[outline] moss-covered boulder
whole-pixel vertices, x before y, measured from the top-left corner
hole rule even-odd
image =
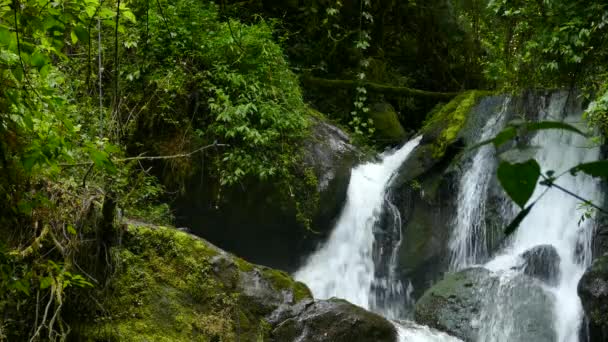
[[[281,306],[289,306],[312,297],[308,288],[303,284],[295,281],[286,273],[249,263],[217,248],[204,240],[169,227],[151,226],[132,222],[124,227],[120,246],[112,248],[109,260],[115,268],[107,285],[99,289],[95,296],[98,304],[92,306],[91,311],[98,313],[93,317],[79,320],[74,326],[76,338],[83,341],[227,341],[263,341],[269,339],[271,327],[265,317]]]
[[[272,330],[273,341],[280,342],[305,341],[310,342],[395,342],[397,333],[395,326],[381,316],[367,311],[344,300],[332,298],[328,300],[303,302],[297,305],[291,310],[282,314],[280,323]]]
[[[486,341],[490,340],[511,341],[537,341],[550,342],[556,339],[553,323],[553,299],[541,286],[525,275],[515,275],[508,277],[496,276],[484,268],[472,268],[448,275],[442,280],[430,288],[418,301],[415,308],[415,318],[416,322],[448,333],[465,341]]]
[[[284,272],[250,263],[216,247],[205,240],[170,227],[155,226],[131,221],[120,229],[120,244],[112,248],[108,256],[108,263],[112,270],[106,284],[100,284],[82,304],[87,307],[75,308],[67,304],[66,322],[73,330],[72,339],[76,341],[234,342],[349,341],[395,341],[395,327],[382,317],[342,300],[314,301],[308,286],[296,281]]]
[[[604,255],[596,259],[590,267],[585,272],[578,285],[578,294],[581,300],[585,313],[589,320],[590,324],[590,335],[591,341],[608,341],[608,255]]]
[[[392,145],[399,144],[405,141],[407,135],[399,120],[397,113],[390,103],[380,102],[372,105],[369,112],[369,117],[373,120],[374,134],[374,140],[384,145]]]

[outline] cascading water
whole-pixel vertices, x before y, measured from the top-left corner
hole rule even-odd
[[[421,140],[420,136],[413,139],[397,150],[381,155],[381,162],[363,164],[352,170],[345,206],[327,242],[307,260],[306,264],[295,273],[295,278],[307,284],[316,298],[325,299],[333,297],[343,298],[355,304],[383,315],[390,319],[404,318],[403,311],[409,299],[406,290],[395,275],[396,259],[395,250],[399,245],[401,223],[398,211],[385,197],[393,175]],[[397,325],[400,341],[458,341],[446,335],[408,323],[408,326]],[[385,233],[395,237],[392,242],[392,250],[374,252],[376,238],[374,232],[383,214],[388,213],[393,223],[388,225],[398,230]],[[385,272],[378,272],[373,254],[389,255]]]
[[[486,236],[488,232],[484,219],[486,212],[485,201],[476,201],[481,197],[486,197],[492,176],[495,172],[496,165],[493,148],[487,145],[482,147],[473,155],[470,167],[466,169],[459,182],[459,190],[457,200],[457,210],[449,246],[451,255],[450,262],[450,270],[458,270],[479,263],[481,258],[485,258],[488,254]],[[507,98],[503,103],[500,112],[490,118],[483,127],[479,141],[483,141],[494,137],[502,128],[506,118],[511,98]]]
[[[579,221],[582,213],[579,200],[556,189],[550,189],[540,198],[547,188],[539,185],[529,203],[539,199],[530,213],[500,251],[484,267],[494,272],[498,280],[494,285],[498,288],[492,292],[492,298],[486,298],[486,304],[480,313],[478,341],[520,341],[517,336],[525,318],[517,311],[525,301],[531,300],[529,295],[518,290],[523,278],[528,286],[543,289],[551,300],[539,303],[553,313],[553,335],[549,338],[561,342],[577,342],[583,314],[576,288],[579,280],[591,260],[591,243],[593,232],[593,220]],[[572,133],[553,130],[537,132],[530,144],[538,147],[534,156],[544,171],[553,170],[558,174],[580,163],[599,159],[599,149],[586,147],[586,138]],[[533,279],[522,276],[522,254],[540,245],[552,245],[559,256],[559,273],[555,284],[543,284]],[[547,108],[539,108],[539,120],[562,120],[574,124],[581,119],[580,111],[568,107],[569,97],[567,93],[556,93],[549,100]],[[599,183],[588,176],[564,174],[556,181],[558,185],[579,194],[595,203],[601,203],[602,198]],[[476,194],[459,196],[463,201],[458,207],[458,215],[466,216],[484,207],[486,199],[485,188],[475,187]],[[469,235],[475,233],[475,222],[470,222],[466,227],[459,225],[455,229],[463,230],[452,235],[451,246],[466,246],[471,253],[478,253],[477,246],[469,246],[475,239]],[[476,257],[466,253],[452,253],[453,258],[461,258],[450,262],[456,269],[460,269],[469,265]],[[487,164],[495,161],[488,161],[483,151],[477,151],[480,161]],[[461,188],[469,182],[462,178],[460,192],[470,192],[471,188]],[[465,172],[464,177],[471,177],[471,172]],[[484,217],[476,217],[477,221]]]

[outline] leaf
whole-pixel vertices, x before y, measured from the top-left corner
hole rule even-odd
[[[94,164],[101,169],[106,171],[111,174],[115,174],[117,171],[116,166],[112,162],[104,151],[100,151],[94,148],[89,148],[89,155]]]
[[[522,208],[524,207],[526,203],[532,195],[536,186],[537,181],[541,174],[539,166],[535,159],[531,159],[522,163],[510,163],[505,161],[501,162],[498,168],[497,175],[502,187],[512,200]]]
[[[492,142],[496,148],[497,148],[504,144],[510,140],[516,137],[517,133],[516,129],[515,128],[510,126],[506,128],[495,136],[492,140]]]
[[[4,27],[0,27],[0,45],[3,45],[7,47],[10,46],[14,38],[13,34],[9,31],[9,29]]]
[[[527,207],[519,212],[518,214],[509,225],[505,228],[504,232],[506,236],[508,236],[512,234],[519,226],[523,220],[529,213],[536,202],[534,202]]]
[[[482,141],[476,144],[468,149],[475,149],[481,147],[485,145],[492,144],[497,148],[501,146],[510,140],[514,138],[517,134],[515,127],[509,126],[499,133],[493,138]]]
[[[40,53],[41,52],[35,52],[30,56],[30,61],[31,65],[39,69],[40,70],[43,66],[47,64],[47,60],[45,55]]]
[[[16,68],[11,69],[11,71],[13,75],[17,80],[17,81],[21,82],[23,79],[24,74],[22,69],[21,66],[14,67]]]
[[[78,42],[78,38],[75,32],[76,31],[71,31],[70,34],[72,43],[75,44]]]
[[[89,32],[85,27],[81,26],[75,26],[73,29],[72,33],[76,35],[77,39],[85,44],[88,44],[90,39]]]
[[[72,235],[77,235],[77,232],[73,225],[68,225],[67,228],[68,233]]]
[[[40,289],[44,290],[52,285],[53,280],[51,277],[47,276],[47,277],[42,278],[40,282]]]
[[[601,160],[587,163],[583,163],[576,166],[571,169],[570,172],[573,175],[580,171],[589,175],[593,177],[608,179],[608,160]]]
[[[527,130],[532,131],[538,130],[557,129],[565,130],[573,132],[581,135],[586,136],[586,134],[581,131],[577,128],[569,124],[563,122],[555,121],[543,121],[541,122],[531,122],[523,124]]]

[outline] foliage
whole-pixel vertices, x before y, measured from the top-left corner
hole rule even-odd
[[[121,91],[130,95],[121,106],[125,126],[131,128],[124,133],[138,144],[136,152],[149,152],[151,146],[155,146],[156,153],[178,153],[217,141],[225,146],[215,150],[213,170],[221,185],[233,185],[247,178],[254,178],[262,181],[285,177],[291,172],[297,156],[296,140],[306,132],[307,124],[304,113],[305,109],[295,75],[289,69],[279,46],[272,40],[273,25],[261,18],[249,24],[233,20],[222,21],[216,5],[187,0],[177,2],[159,1],[158,6],[150,7],[148,3],[139,3],[135,11],[145,13],[147,17],[125,32],[125,39],[135,39],[122,57],[121,74],[126,75]],[[173,175],[192,169],[193,165],[175,165]],[[171,163],[187,161],[173,159]],[[186,180],[191,172],[183,174]]]
[[[608,211],[586,199],[556,184],[556,179],[569,172],[573,177],[582,172],[590,176],[608,180],[608,161],[602,160],[578,164],[571,167],[565,172],[559,175],[555,175],[555,171],[549,169],[544,175],[541,171],[541,167],[534,158],[520,163],[511,163],[507,161],[501,161],[497,170],[497,177],[506,194],[522,209],[505,229],[505,234],[509,235],[513,233],[533,208],[535,204],[546,192],[544,192],[531,203],[526,206],[535,191],[537,184],[544,186],[548,189],[553,188],[563,192],[579,200],[587,208],[581,220],[589,218],[591,209],[608,215]],[[575,127],[563,122],[543,121],[539,122],[512,122],[494,137],[476,144],[473,149],[492,143],[497,149],[515,138],[522,137],[528,133],[540,130],[558,130],[567,131],[573,134],[587,135]]]
[[[459,6],[466,17],[474,19],[480,43],[485,55],[480,55],[480,61],[484,66],[484,72],[488,80],[515,87],[547,87],[571,85],[577,81],[594,82],[603,82],[604,66],[608,51],[606,47],[606,33],[608,29],[608,8],[604,1],[572,1],[562,0],[540,1],[524,1],[492,0],[490,1],[461,1]]]

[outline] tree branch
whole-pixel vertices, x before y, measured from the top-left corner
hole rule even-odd
[[[141,156],[123,158],[112,160],[114,162],[123,162],[137,160],[157,160],[172,159],[189,157],[197,153],[213,147],[227,147],[231,145],[225,144],[212,143],[214,144],[204,146],[190,152],[186,153],[172,155],[160,156],[147,156],[139,155]],[[63,167],[82,166],[88,166],[94,164],[93,160],[88,162],[77,163],[69,164],[58,164]]]
[[[405,87],[394,86],[364,81],[365,82],[360,82],[352,80],[336,80],[317,78],[318,77],[303,76],[300,80],[305,84],[322,88],[353,88],[358,85],[361,85],[365,87],[370,91],[386,94],[392,94],[406,96],[413,96],[448,100],[458,95],[458,92],[438,92],[428,91]]]

